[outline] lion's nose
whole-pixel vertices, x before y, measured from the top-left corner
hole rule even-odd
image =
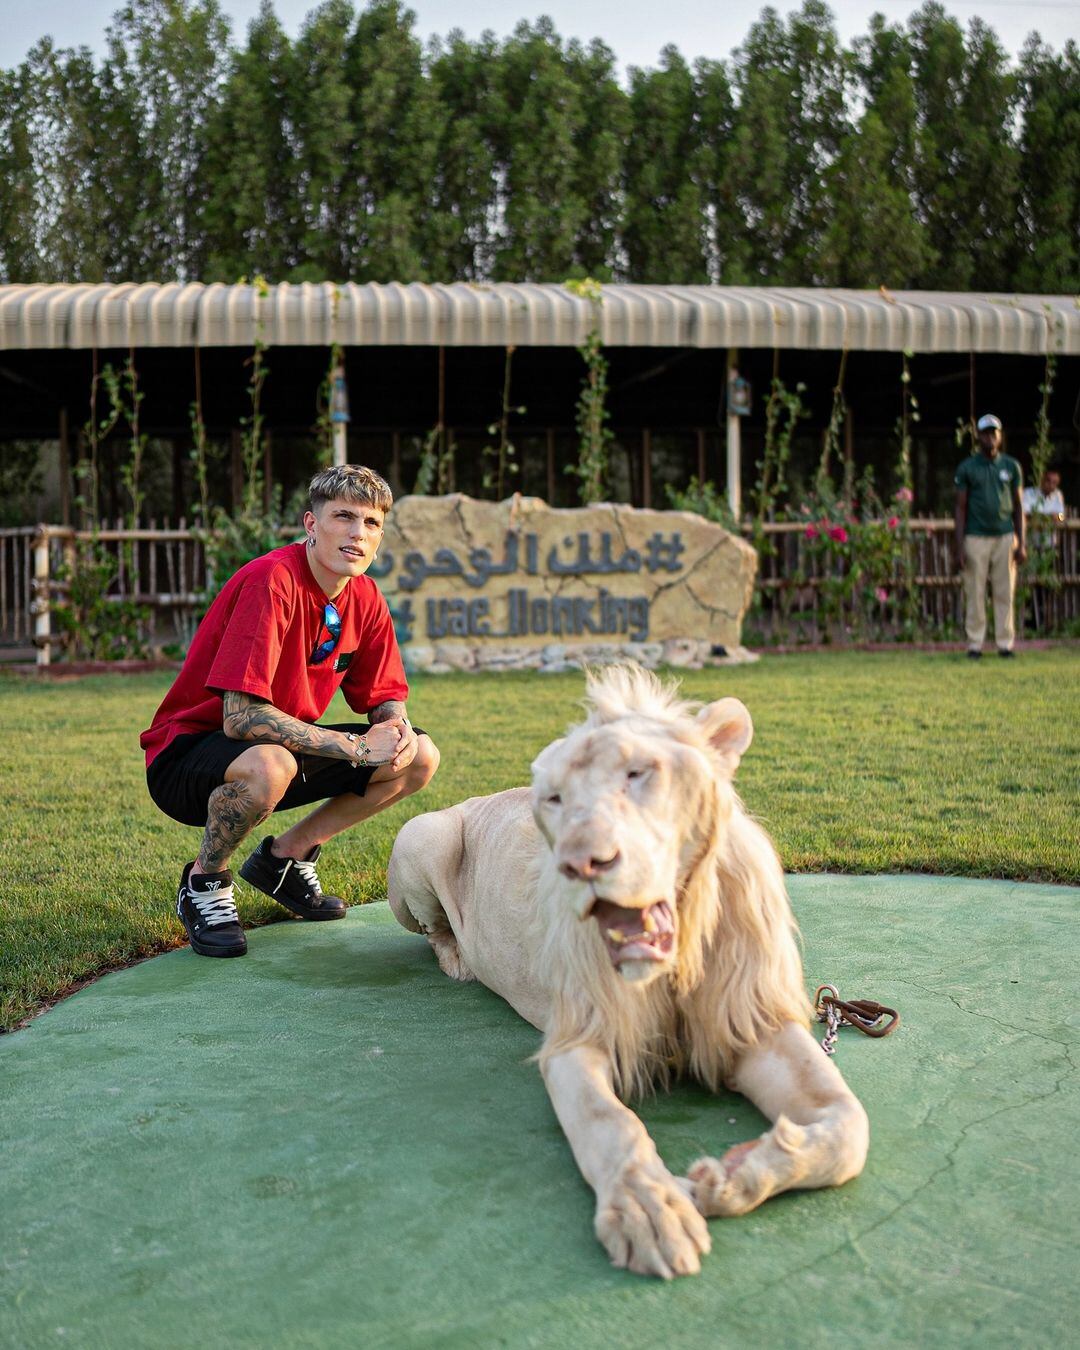
[[[605,859],[592,857],[588,855],[564,858],[559,865],[560,872],[566,877],[576,880],[587,880],[614,867],[619,860],[621,854],[617,851],[610,857]]]

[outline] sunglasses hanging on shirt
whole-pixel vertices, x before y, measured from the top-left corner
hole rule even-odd
[[[326,660],[336,648],[341,636],[342,620],[333,603],[327,602],[323,612],[323,624],[330,636],[316,645],[309,659],[311,664],[319,664]]]

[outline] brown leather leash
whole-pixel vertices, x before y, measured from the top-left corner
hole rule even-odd
[[[839,1030],[842,1025],[848,1025],[872,1038],[882,1038],[891,1034],[900,1024],[900,1015],[896,1010],[869,999],[842,1000],[836,987],[830,984],[817,987],[814,998],[814,1009],[819,1021],[827,1025],[826,1033],[821,1043],[824,1053],[830,1056],[834,1054]]]

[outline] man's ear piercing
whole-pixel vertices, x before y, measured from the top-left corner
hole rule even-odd
[[[314,532],[308,535],[307,541],[308,547],[313,547],[316,543]]]

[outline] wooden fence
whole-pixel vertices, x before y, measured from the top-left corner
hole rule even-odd
[[[130,529],[116,527],[90,532],[49,525],[0,529],[0,660],[49,662],[63,647],[52,611],[65,603],[71,573],[81,548],[95,542],[115,559],[116,574],[109,595],[144,606],[148,614],[139,627],[147,649],[158,654],[167,645],[185,646],[194,628],[207,576],[204,543],[180,520],[175,527]],[[818,641],[835,634],[837,616],[821,604],[824,591],[842,575],[840,563],[826,561],[810,546],[803,523],[788,522],[765,525],[766,542],[758,572],[756,604],[746,623],[747,641]],[[948,519],[912,519],[912,569],[918,622],[933,635],[957,635],[962,629],[962,598],[953,553],[953,521]],[[1060,632],[1080,621],[1080,519],[1070,519],[1054,529],[1047,542],[1053,553],[1054,585],[1034,587],[1025,598],[1025,622],[1029,632]],[[875,632],[883,638],[896,633],[902,619],[893,606],[883,603],[872,619]],[[299,530],[288,530],[282,538],[299,538]]]

